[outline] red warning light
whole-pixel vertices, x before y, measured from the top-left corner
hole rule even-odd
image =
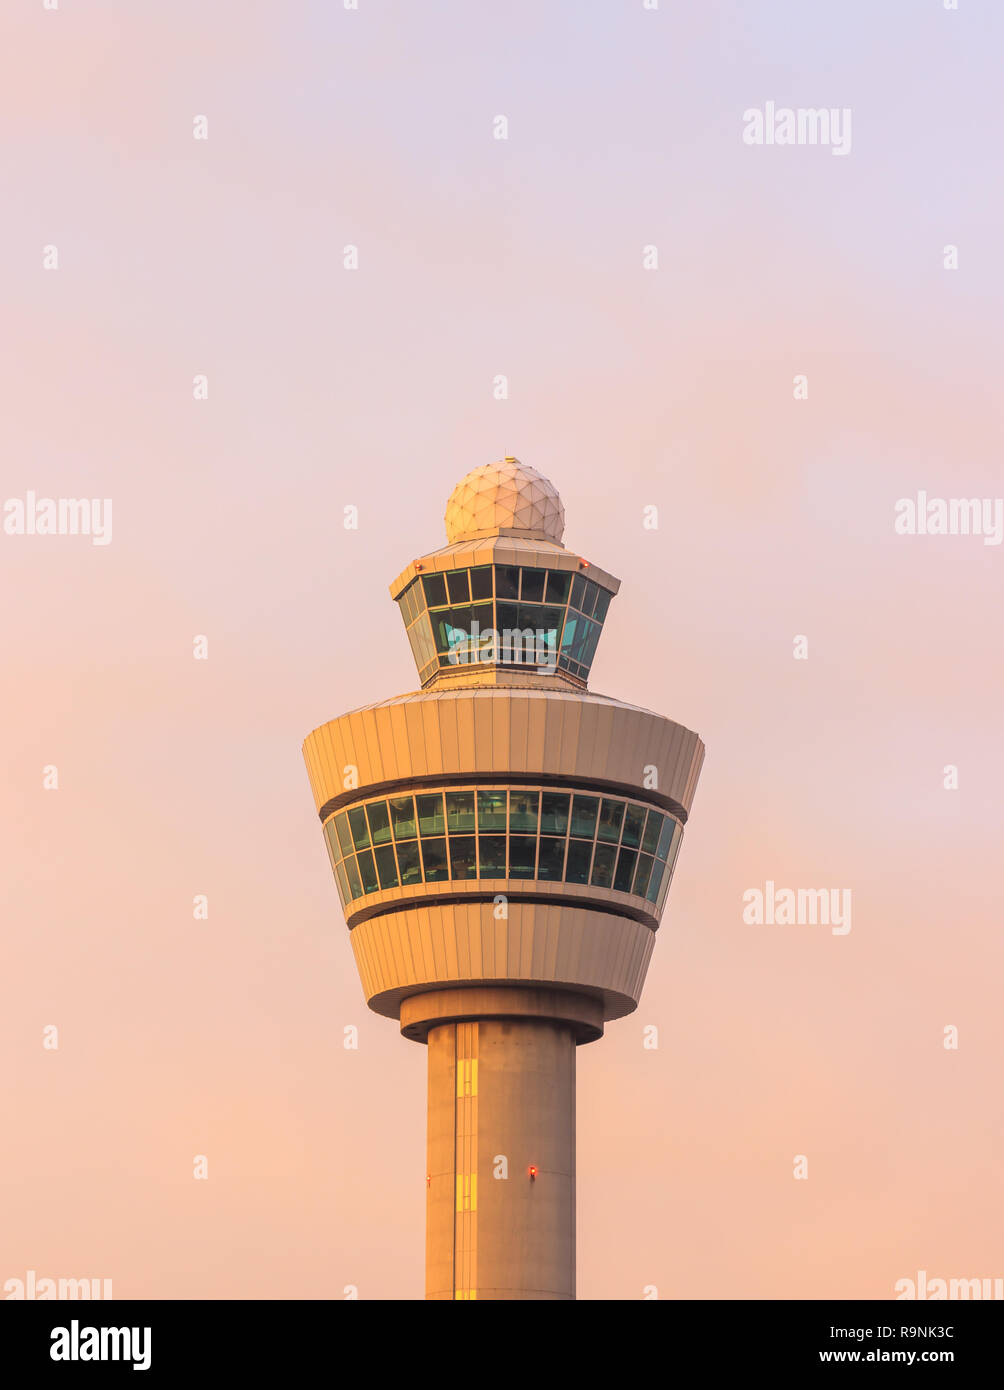
[[[538,1171],[536,1166],[529,1166],[529,1176],[531,1180],[535,1180]]]

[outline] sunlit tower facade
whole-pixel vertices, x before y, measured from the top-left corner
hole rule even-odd
[[[665,717],[587,690],[590,666],[619,580],[562,545],[565,510],[551,482],[513,458],[472,470],[455,488],[445,510],[447,545],[410,563],[389,588],[402,613],[421,688],[335,718],[306,737],[304,755],[367,1004],[428,1050],[426,1297],[431,1300],[575,1298],[575,1059],[577,1046],[602,1038],[604,1024],[636,1009],[704,758],[700,737]]]

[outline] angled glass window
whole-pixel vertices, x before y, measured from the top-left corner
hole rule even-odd
[[[416,803],[421,837],[439,835],[443,835],[445,831],[445,821],[443,807],[443,792],[416,796]]]
[[[542,834],[566,834],[568,827],[570,796],[562,793],[542,792],[541,797],[540,820],[540,829]]]
[[[573,654],[573,649],[577,649],[578,636],[581,631],[584,620],[571,610],[565,619],[561,642],[561,651],[570,660],[574,659]]]
[[[495,566],[495,593],[496,599],[509,599],[514,600],[518,599],[519,571],[518,567],[512,566]]]
[[[585,591],[586,582],[581,573],[576,573],[573,579],[571,587],[570,604],[574,609],[582,610],[583,598]]]
[[[506,878],[506,837],[502,835],[479,835],[479,878]]]
[[[658,811],[650,809],[643,837],[641,849],[646,853],[654,855],[657,847],[662,826],[663,818]]]
[[[521,598],[523,602],[542,603],[544,599],[544,592],[546,571],[542,569],[524,568],[522,574]]]
[[[384,890],[398,886],[398,877],[395,856],[393,847],[388,844],[382,844],[375,849],[374,853],[381,889]]]
[[[527,792],[513,787],[509,796],[509,831],[531,832],[536,833],[538,822],[538,806],[540,793],[536,791]]]
[[[599,588],[596,603],[593,615],[594,619],[602,623],[606,616],[612,594],[607,590]]]
[[[422,881],[422,873],[419,852],[419,842],[413,839],[396,843],[396,850],[401,882],[402,886],[410,886]]]
[[[370,843],[365,812],[362,807],[353,807],[347,812],[354,844],[357,849],[367,847]]]
[[[385,844],[389,843],[391,836],[388,810],[386,801],[371,802],[367,807],[367,812],[371,839],[374,846]]]
[[[449,840],[450,868],[450,877],[455,880],[473,879],[477,876],[476,841],[474,835],[450,835]]]
[[[492,566],[482,566],[473,568],[470,572],[471,598],[475,600],[491,599],[493,590],[492,581]]]
[[[589,880],[589,871],[593,848],[592,840],[570,840],[568,844],[568,850],[565,873],[565,881],[571,883],[586,884]]]
[[[548,570],[547,575],[546,598],[547,603],[563,606],[567,604],[571,580],[571,576],[568,571]]]
[[[580,651],[579,662],[586,667],[590,666],[594,657],[601,629],[597,624],[591,622],[587,624],[582,647]]]
[[[627,893],[631,891],[632,880],[636,865],[637,851],[622,846],[619,852],[613,883],[614,890]]]
[[[563,837],[554,837],[541,834],[539,845],[537,878],[546,881],[560,881],[563,877],[566,843]]]
[[[323,832],[344,907],[363,895],[424,882],[471,881],[476,878],[580,884],[643,897],[661,913],[682,839],[682,828],[674,819],[620,797],[598,797],[577,793],[513,787],[431,792],[372,800],[337,813],[324,823]]]
[[[361,882],[355,858],[356,857],[352,856],[344,861],[344,868],[347,876],[349,887],[350,897],[354,899],[362,895],[362,889]]]
[[[656,859],[653,864],[653,868],[651,876],[645,896],[648,901],[655,902],[657,898],[665,869],[665,864],[661,861]]]
[[[423,576],[422,581],[427,605],[431,608],[444,606],[447,601],[447,594],[445,581],[442,573],[432,573]]]
[[[671,876],[673,871],[683,838],[681,827],[677,826],[674,835],[671,847],[667,855],[667,876]]]
[[[335,825],[341,856],[345,857],[351,853],[353,846],[347,817],[343,811],[335,816]]]
[[[351,894],[347,877],[344,865],[340,863],[336,865],[336,879],[343,907],[351,900]]]
[[[536,840],[535,836],[519,835],[511,835],[509,839],[509,879],[533,879],[535,874],[536,852]]]
[[[639,853],[633,888],[634,895],[645,897],[647,890],[653,863],[656,862],[653,857],[644,853]]]
[[[593,860],[592,872],[590,880],[592,885],[609,889],[612,883],[613,870],[617,851],[613,845],[597,843]]]
[[[450,834],[461,833],[472,833],[475,829],[475,793],[471,792],[446,792],[447,828]]]
[[[420,841],[422,852],[425,882],[433,882],[444,880],[449,877],[446,842],[445,838],[424,838]]]
[[[393,827],[394,838],[397,840],[414,838],[417,834],[415,817],[414,800],[411,795],[401,797],[391,798],[389,803]]]
[[[638,805],[632,804],[627,806],[624,818],[622,837],[622,845],[638,848],[640,843],[641,835],[645,820],[645,807]]]
[[[367,895],[378,890],[378,883],[372,850],[360,850],[357,856],[360,875],[364,891]]]
[[[619,841],[625,806],[624,802],[604,799],[601,805],[598,828],[598,838],[602,841],[617,843]]]
[[[481,791],[477,792],[478,814],[478,825],[479,831],[505,830],[506,826],[507,802],[507,795],[504,791]]]
[[[470,598],[470,591],[468,571],[464,570],[446,572],[446,578],[448,595],[451,604],[462,604],[468,602]]]
[[[571,828],[570,832],[573,837],[594,838],[596,823],[599,802],[598,798],[576,795],[573,798]]]

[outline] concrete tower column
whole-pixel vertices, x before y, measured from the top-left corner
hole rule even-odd
[[[575,1051],[578,1040],[600,1035],[601,1011],[586,998],[551,990],[549,1007],[530,990],[485,989],[435,992],[405,1001],[401,1016],[413,1038],[424,1025],[428,1048],[427,1299],[529,1300],[575,1299]],[[472,1020],[439,1022],[440,1017],[450,1018],[465,1003]]]

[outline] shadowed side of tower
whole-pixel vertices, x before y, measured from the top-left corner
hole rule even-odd
[[[431,1299],[570,1299],[575,1297],[575,1050],[637,1005],[704,756],[698,736],[659,715],[587,692],[588,669],[618,581],[562,547],[563,509],[551,484],[513,459],[468,474],[454,492],[447,511],[448,546],[411,564],[390,588],[405,621],[423,689],[335,719],[307,737],[304,754],[368,1004],[428,1048],[427,1297]]]

